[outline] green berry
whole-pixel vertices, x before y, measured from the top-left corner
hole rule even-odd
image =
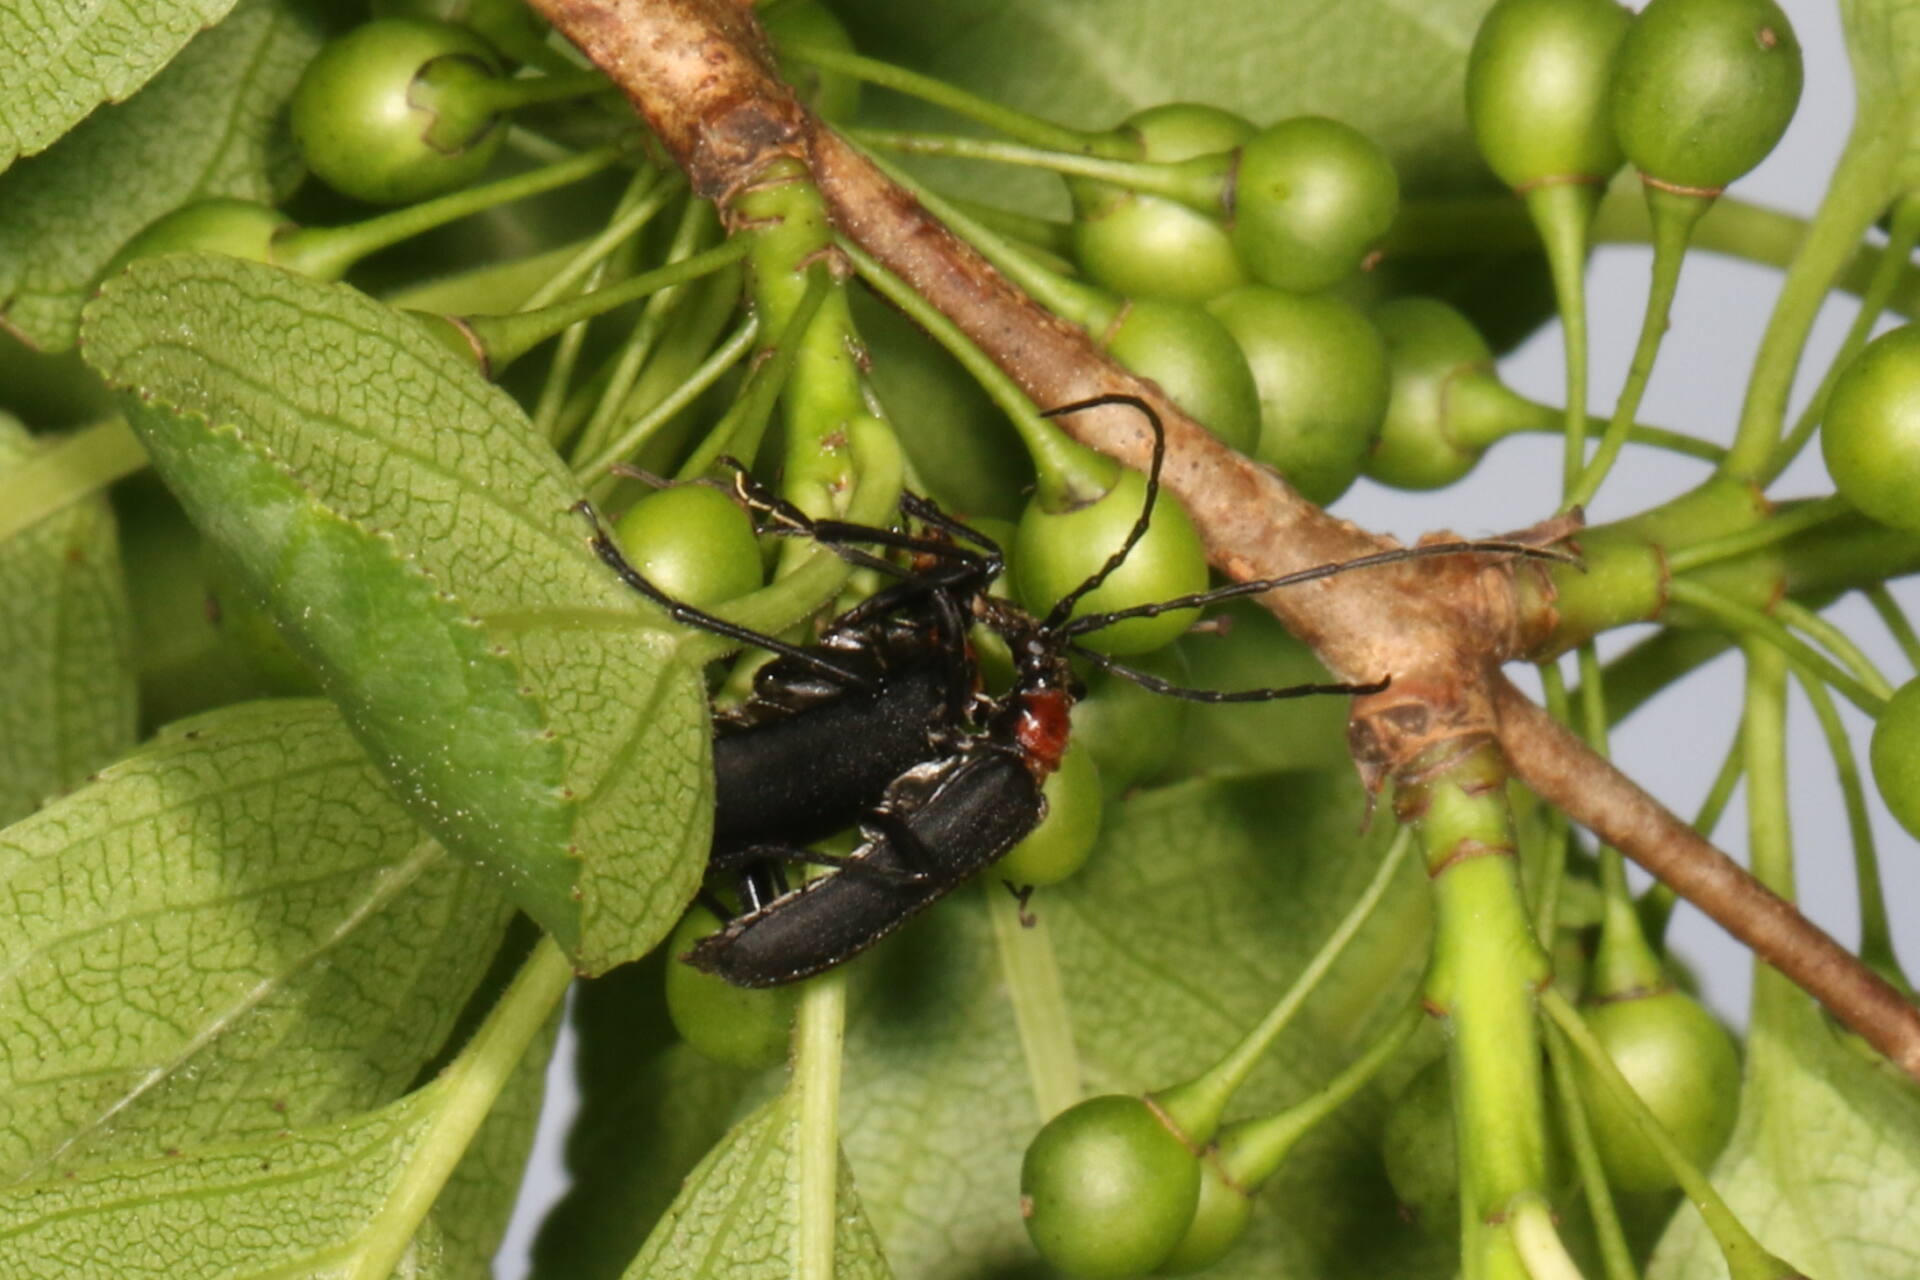
[[[1858,510],[1890,527],[1920,533],[1920,326],[1908,325],[1883,335],[1858,352],[1836,381],[1827,403],[1821,437],[1825,463],[1840,494]]]
[[[1076,739],[1071,740],[1057,770],[1042,786],[1047,809],[1041,823],[995,866],[994,876],[1016,886],[1045,886],[1062,882],[1083,867],[1098,840],[1101,822],[1102,790],[1100,772],[1089,750]]]
[[[762,584],[762,558],[750,516],[721,491],[703,484],[675,485],[644,496],[623,514],[616,527],[616,538],[636,568],[669,596],[697,606],[713,605],[758,589]]]
[[[1040,1130],[1026,1152],[1021,1174],[1021,1206],[1030,1238],[1047,1261],[1069,1276],[1086,1278],[1138,1276],[1147,1273],[1171,1256],[1193,1222],[1200,1192],[1200,1162],[1153,1108],[1136,1095],[1109,1095],[1086,1100],[1060,1114]]]
[[[501,73],[494,52],[485,40],[464,28],[423,19],[389,18],[366,23],[325,46],[309,65],[296,88],[291,105],[292,133],[313,172],[342,193],[374,203],[408,203],[469,185],[486,169],[505,137],[505,129],[485,89]]]
[[[1920,837],[1920,677],[1902,686],[1882,711],[1874,727],[1870,752],[1871,765],[1876,785],[1889,810],[1908,832]]]
[[[264,204],[232,198],[213,198],[182,206],[160,217],[129,240],[110,261],[103,275],[112,276],[137,259],[177,252],[213,252],[257,262],[271,262],[273,241],[280,232],[294,225],[281,212]]]
[[[739,987],[690,966],[679,959],[701,939],[719,930],[721,923],[706,907],[696,906],[688,911],[669,941],[665,991],[669,1015],[682,1038],[700,1054],[718,1063],[752,1069],[771,1067],[786,1059],[798,986],[752,989]]]
[[[1453,422],[1462,407],[1456,394],[1478,379],[1491,379],[1494,359],[1491,349],[1465,315],[1438,299],[1412,297],[1391,300],[1375,310],[1373,319],[1384,340],[1392,387],[1385,417],[1363,469],[1374,480],[1402,489],[1423,490],[1448,486],[1474,469],[1484,448],[1457,436]]]
[[[1076,178],[1068,183],[1076,211],[1071,234],[1075,257],[1089,279],[1127,297],[1200,301],[1246,282],[1247,277],[1226,226],[1218,219],[1163,197],[1140,194],[1106,183]],[[1168,163],[1230,151],[1254,136],[1255,128],[1242,117],[1215,107],[1194,103],[1166,103],[1137,112],[1122,123],[1119,133],[1137,140],[1139,160]]]
[[[1302,294],[1326,288],[1357,271],[1389,231],[1398,210],[1398,180],[1390,159],[1378,145],[1354,128],[1326,117],[1306,116],[1285,120],[1262,131],[1242,146],[1233,190],[1232,240],[1250,276],[1263,283]]]
[[[1725,1145],[1735,1123],[1741,1073],[1737,1050],[1730,1035],[1702,1005],[1679,990],[1606,1002],[1584,1011],[1591,1032],[1688,1160],[1699,1169],[1707,1169]],[[1583,1062],[1576,1066],[1594,1140],[1611,1185],[1629,1192],[1661,1192],[1678,1184],[1655,1148],[1642,1137],[1631,1115]]]
[[[1789,22],[1773,0],[1653,0],[1633,22],[1620,47],[1613,74],[1612,117],[1616,135],[1630,161],[1650,179],[1687,188],[1716,191],[1751,170],[1769,154],[1786,129],[1799,100],[1803,78],[1801,49]]]
[[[1632,18],[1615,0],[1499,0],[1482,20],[1469,55],[1466,81],[1468,114],[1477,144],[1495,174],[1514,189],[1557,181],[1602,181],[1619,168],[1623,157],[1613,131],[1608,98],[1614,54]]]
[[[1086,505],[1059,512],[1048,511],[1042,499],[1031,500],[1022,516],[1009,554],[1015,593],[1027,608],[1040,615],[1096,571],[1121,547],[1144,507],[1145,477],[1126,469],[1110,491]],[[1206,589],[1207,569],[1203,544],[1179,502],[1162,489],[1145,535],[1101,586],[1078,601],[1073,616],[1127,608]],[[1124,621],[1080,638],[1080,643],[1110,654],[1137,654],[1161,647],[1179,636],[1198,617],[1195,609]]]
[[[1174,1251],[1156,1267],[1155,1274],[1167,1276],[1186,1275],[1206,1270],[1223,1258],[1244,1235],[1251,1213],[1251,1196],[1226,1178],[1213,1151],[1201,1159],[1200,1189],[1192,1222]]]
[[[1229,446],[1242,451],[1252,450],[1261,437],[1261,401],[1255,378],[1228,328],[1207,311],[1187,302],[1136,298],[1128,303],[1106,342],[1108,353],[1132,371],[1156,382],[1178,406]]]
[[[1370,320],[1352,304],[1330,294],[1300,295],[1261,285],[1248,285],[1214,299],[1208,306],[1237,340],[1258,388],[1261,426],[1254,457],[1273,466],[1306,497],[1323,506],[1340,496],[1354,481],[1387,409],[1389,386],[1386,348]]]
[[[849,122],[858,111],[861,91],[860,82],[852,77],[793,62],[778,56],[782,42],[810,45],[847,53],[855,52],[854,42],[843,23],[818,0],[790,0],[773,7],[763,21],[763,28],[775,46],[776,59],[783,78],[798,91],[800,98],[822,119],[835,123]]]
[[[1460,1204],[1457,1144],[1448,1060],[1442,1055],[1413,1076],[1392,1104],[1381,1138],[1381,1148],[1388,1178],[1405,1214],[1426,1232],[1441,1239],[1457,1236],[1460,1226]]]

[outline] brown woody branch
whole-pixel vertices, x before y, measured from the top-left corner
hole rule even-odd
[[[1235,580],[1267,578],[1384,549],[1391,541],[1329,514],[1295,493],[1275,471],[1229,450],[1160,393],[1108,359],[1085,333],[1039,307],[798,103],[778,75],[748,7],[735,0],[531,0],[627,93],[698,190],[727,213],[730,199],[777,159],[806,164],[840,231],[948,316],[1040,405],[1057,405],[1116,391],[1153,402],[1167,428],[1166,487],[1180,499],[1205,539],[1213,564]],[[1786,974],[1916,1078],[1920,1078],[1920,1012],[1794,908],[1774,895],[1522,696],[1498,672],[1499,663],[1527,653],[1552,628],[1551,591],[1515,592],[1515,576],[1533,569],[1460,559],[1334,578],[1260,599],[1340,677],[1357,681],[1392,674],[1392,689],[1356,702],[1352,727],[1356,760],[1375,787],[1438,742],[1497,737],[1519,776],[1546,799],[1656,874]],[[1072,436],[1134,467],[1144,467],[1150,442],[1132,413],[1102,408],[1073,415],[1061,424]]]

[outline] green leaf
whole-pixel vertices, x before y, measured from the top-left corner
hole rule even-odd
[[[376,1218],[437,1118],[439,1097],[431,1086],[381,1110],[332,1124],[150,1160],[89,1167],[68,1177],[18,1186],[0,1197],[0,1247],[12,1275],[79,1280],[143,1274],[245,1278],[347,1276],[361,1237]],[[411,1275],[439,1274],[439,1267],[415,1258]]]
[[[0,826],[32,812],[47,796],[80,783],[88,771],[131,749],[135,734],[136,694],[130,652],[130,621],[114,521],[103,497],[70,506],[0,543],[0,710]],[[0,413],[0,476],[15,469],[41,448],[16,421]]]
[[[441,1046],[505,922],[506,907],[486,876],[445,856],[392,800],[330,703],[252,703],[181,724],[83,789],[0,833],[0,885],[15,910],[0,938],[0,1178],[48,1177],[107,1160],[137,1159],[214,1141],[257,1138],[350,1115],[394,1098]]]
[[[1320,946],[1376,868],[1386,832],[1357,836],[1365,801],[1349,773],[1328,771],[1193,783],[1138,794],[1109,814],[1108,834],[1081,876],[1030,901],[1052,934],[1088,1093],[1157,1089],[1194,1075],[1254,1024]],[[1039,1123],[979,894],[946,901],[888,945],[851,1017],[842,1108],[848,1158],[889,1259],[902,1275],[950,1280],[1000,1274],[1034,1259],[1017,1211],[1019,1160]],[[1448,1277],[1455,1265],[1445,1249],[1400,1220],[1376,1150],[1388,1098],[1417,1062],[1397,1067],[1301,1144],[1279,1176],[1258,1195],[1248,1236],[1210,1277]],[[1233,1118],[1303,1098],[1357,1056],[1409,998],[1424,961],[1427,903],[1417,872],[1410,868],[1234,1105]]]
[[[712,812],[705,688],[698,667],[679,653],[683,638],[593,556],[571,476],[515,405],[409,319],[355,291],[235,259],[183,254],[135,265],[91,303],[82,332],[90,361],[121,394],[130,419],[192,517],[262,597],[414,817],[456,853],[479,863],[591,973],[646,953],[670,928],[704,871]]]
[[[1915,1206],[1920,1203],[1920,1091],[1883,1060],[1830,1026],[1814,1003],[1771,969],[1756,965],[1754,1024],[1747,1043],[1746,1073],[1736,1129],[1710,1176],[1735,1215],[1769,1251],[1818,1280],[1903,1280],[1920,1273],[1920,1239],[1914,1232]],[[1727,1275],[1725,1264],[1697,1214],[1683,1206],[1661,1240],[1647,1274],[1649,1280],[1690,1280]]]
[[[726,1133],[739,1114],[750,1086],[767,1074],[713,1064],[677,1038],[665,1006],[662,967],[668,958],[660,954],[577,985],[571,1014],[578,1043],[576,1065],[581,1107],[566,1142],[570,1189],[544,1220],[534,1251],[535,1275],[560,1280],[618,1280],[695,1165]]]
[[[681,1192],[626,1273],[627,1280],[784,1280],[794,1274],[793,1260],[796,1255],[798,1119],[794,1094],[790,1091],[775,1098],[736,1125],[688,1177]],[[863,1211],[845,1160],[839,1161],[839,1206],[833,1274],[836,1280],[879,1280],[892,1274]]]
[[[410,1231],[412,1196],[441,1143],[457,1141],[462,1105],[490,1085],[455,1071],[377,1111],[321,1126],[170,1154],[162,1159],[97,1165],[50,1181],[19,1185],[0,1195],[0,1245],[11,1275],[79,1280],[136,1275],[220,1275],[230,1280],[367,1276],[370,1261],[405,1243],[394,1276],[449,1280],[490,1275],[488,1232],[462,1234],[477,1224],[476,1209],[503,1228],[505,1205],[492,1185],[477,1204],[471,1166],[489,1164],[507,1149],[523,1151],[531,1132],[528,1078],[538,1081],[557,1020],[549,1018],[535,1050],[520,1058],[509,1082],[508,1110],[489,1117],[425,1222],[408,1242],[396,1232]]]
[[[233,6],[234,0],[12,0],[0,5],[0,101],[0,171],[20,155],[39,151],[87,116],[98,104],[123,100],[164,66],[198,30],[217,21]]]
[[[248,0],[220,25],[195,38],[133,101],[99,111],[46,152],[23,162],[0,179],[0,202],[8,211],[0,226],[0,319],[43,350],[63,350],[73,343],[82,306],[108,262],[131,237],[157,218],[187,203],[215,196],[270,202],[290,185],[297,163],[281,117],[294,85],[322,40],[312,5],[295,0]]]

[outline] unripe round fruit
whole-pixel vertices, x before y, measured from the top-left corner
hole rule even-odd
[[[1827,404],[1821,434],[1823,456],[1838,491],[1856,508],[1881,523],[1910,532],[1920,532],[1920,326],[1907,325],[1880,336],[1859,352],[1836,381]]]
[[[1136,299],[1129,302],[1106,342],[1108,353],[1132,371],[1156,382],[1176,404],[1228,446],[1244,452],[1254,448],[1262,433],[1260,393],[1246,359],[1226,326],[1198,305],[1170,300]]]
[[[1392,1104],[1381,1138],[1382,1153],[1389,1181],[1402,1207],[1422,1230],[1440,1239],[1458,1235],[1460,1210],[1457,1146],[1448,1060],[1442,1055],[1413,1076]]]
[[[1113,185],[1085,179],[1069,179],[1076,214],[1071,231],[1075,257],[1089,279],[1129,298],[1156,297],[1198,302],[1245,282],[1247,278],[1227,228],[1220,220],[1163,197],[1134,193]],[[1128,117],[1119,130],[1139,138],[1141,160],[1169,163],[1230,151],[1254,135],[1255,127],[1240,116],[1205,104],[1176,102],[1153,106]]]
[[[1201,1160],[1200,1188],[1193,1220],[1175,1250],[1155,1269],[1155,1274],[1167,1276],[1187,1275],[1206,1270],[1226,1255],[1244,1234],[1251,1214],[1251,1196],[1226,1180],[1215,1155],[1210,1154]]]
[[[1483,19],[1470,52],[1466,79],[1468,114],[1478,146],[1495,174],[1516,189],[1554,180],[1603,180],[1619,168],[1623,156],[1614,135],[1608,101],[1614,55],[1632,16],[1613,0],[1499,0]]]
[[[1261,428],[1253,456],[1275,467],[1302,495],[1323,506],[1340,496],[1354,482],[1387,410],[1389,390],[1387,353],[1382,339],[1368,318],[1350,303],[1327,294],[1301,296],[1261,285],[1248,285],[1214,299],[1207,307],[1231,332],[1252,371],[1259,396]]]
[[[1608,1002],[1584,1011],[1590,1030],[1687,1159],[1700,1170],[1709,1167],[1731,1134],[1736,1119],[1741,1072],[1736,1048],[1730,1035],[1702,1005],[1680,991],[1670,990],[1658,994]],[[1629,1192],[1661,1192],[1675,1187],[1677,1181],[1654,1147],[1642,1137],[1630,1114],[1582,1061],[1577,1064],[1581,1091],[1597,1148],[1611,1185]]]
[[[374,0],[371,13],[374,18],[401,17],[428,19],[464,27],[485,38],[497,51],[517,61],[533,61],[545,48],[548,25],[521,0]]]
[[[1788,21],[1773,0],[1653,0],[1633,22],[1620,47],[1613,75],[1611,102],[1615,133],[1629,160],[1646,176],[1667,184],[1716,191],[1751,170],[1770,153],[1790,122],[1802,89],[1801,49]]]
[[[720,929],[720,920],[704,906],[691,907],[669,940],[665,990],[669,1015],[682,1038],[696,1051],[718,1063],[752,1069],[768,1068],[786,1059],[799,987],[742,988],[696,969],[680,960],[697,942]]]
[[[496,56],[485,40],[464,28],[423,19],[389,18],[366,23],[327,45],[311,62],[297,86],[291,104],[292,132],[310,168],[331,186],[345,194],[375,203],[407,203],[468,185],[486,169],[506,136],[501,120],[474,90],[479,81],[500,74]]]
[[[763,28],[775,46],[776,61],[784,79],[797,90],[801,99],[823,119],[835,123],[849,122],[858,110],[862,84],[852,77],[781,58],[778,47],[784,41],[850,53],[856,52],[852,38],[837,16],[816,0],[789,0],[772,8],[763,20]]]
[[[1493,367],[1493,353],[1470,321],[1456,309],[1437,299],[1410,297],[1391,300],[1375,310],[1373,320],[1384,341],[1390,373],[1391,391],[1384,419],[1363,467],[1367,476],[1397,488],[1420,490],[1440,488],[1455,482],[1473,469],[1483,450],[1454,439],[1449,432],[1449,390],[1464,374]]]
[[[1871,765],[1876,785],[1889,810],[1908,832],[1920,836],[1920,677],[1901,686],[1880,714],[1873,732],[1870,751]]]
[[[623,514],[616,526],[616,539],[640,573],[671,597],[699,607],[714,604],[757,590],[762,584],[762,558],[750,517],[727,496],[711,486],[683,483],[644,496]]]
[[[1108,795],[1119,795],[1137,783],[1153,778],[1171,761],[1179,743],[1182,726],[1192,703],[1152,691],[1130,680],[1095,669],[1087,674],[1088,693],[1073,705],[1072,742],[1084,746],[1098,767],[1103,788]],[[1128,661],[1128,665],[1176,684],[1190,684],[1187,660],[1178,647],[1171,647]]]
[[[1085,1100],[1057,1116],[1039,1131],[1024,1156],[1021,1179],[1021,1206],[1030,1238],[1047,1261],[1070,1276],[1086,1278],[1139,1276],[1153,1269],[1173,1253],[1194,1219],[1200,1190],[1200,1161],[1142,1098],[1129,1095],[1108,1095]]]
[[[264,204],[232,198],[211,198],[180,207],[155,220],[126,243],[111,260],[102,276],[113,276],[137,259],[177,252],[214,252],[257,262],[270,262],[273,237],[292,223],[278,210]]]
[[[1111,491],[1083,507],[1050,513],[1038,498],[1028,503],[1009,553],[1015,594],[1026,607],[1039,616],[1095,572],[1120,548],[1144,507],[1145,477],[1125,469]],[[1145,535],[1101,586],[1078,601],[1073,616],[1126,608],[1204,590],[1208,582],[1204,547],[1181,505],[1162,488]],[[1079,638],[1079,643],[1108,654],[1142,653],[1168,644],[1196,620],[1197,610],[1189,609],[1125,621]]]
[[[1016,886],[1047,886],[1067,879],[1082,867],[1098,841],[1103,794],[1099,771],[1090,752],[1078,740],[1071,740],[1056,772],[1047,778],[1042,789],[1047,808],[1041,823],[1000,860],[992,875]]]
[[[1280,122],[1260,132],[1242,146],[1234,188],[1231,238],[1249,274],[1262,283],[1304,294],[1324,289],[1356,271],[1389,231],[1398,210],[1398,180],[1391,162],[1379,145],[1352,127],[1326,117],[1302,116]]]

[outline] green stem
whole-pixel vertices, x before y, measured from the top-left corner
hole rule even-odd
[[[610,145],[579,154],[545,167],[424,201],[349,226],[295,229],[275,241],[272,253],[274,263],[320,280],[337,280],[364,257],[465,216],[577,182],[614,164],[627,150],[620,145]]]
[[[1739,636],[1762,639],[1802,663],[1869,715],[1877,717],[1886,699],[1866,687],[1831,660],[1795,636],[1777,621],[1756,609],[1736,601],[1714,589],[1686,579],[1676,578],[1668,585],[1671,602],[1693,608]]]
[[[615,463],[630,457],[662,426],[712,386],[750,350],[759,331],[757,316],[749,315],[675,391],[635,422],[600,453],[576,466],[575,471],[583,485],[591,485],[608,474]]]
[[[1357,1094],[1401,1050],[1421,1025],[1423,1014],[1417,1002],[1398,1016],[1367,1050],[1313,1094],[1279,1112],[1263,1117],[1234,1123],[1221,1131],[1218,1144],[1220,1168],[1235,1187],[1250,1193],[1274,1175],[1297,1142]]]
[[[1796,424],[1773,455],[1762,481],[1769,484],[1799,455],[1823,419],[1827,400],[1837,379],[1871,335],[1874,326],[1887,307],[1895,287],[1907,270],[1916,242],[1920,242],[1920,200],[1909,196],[1896,202],[1888,243],[1878,258],[1852,325]]]
[[[600,265],[617,247],[630,241],[675,197],[685,189],[685,179],[679,175],[662,176],[656,170],[639,170],[623,199],[623,203],[606,227],[581,247],[577,254],[528,298],[525,305],[527,309],[542,307],[563,297],[592,269]]]
[[[0,476],[0,543],[70,505],[103,491],[108,485],[147,466],[147,452],[124,418],[118,416],[88,425],[46,447]]]
[[[617,357],[593,411],[572,448],[571,458],[589,457],[603,450],[627,395],[667,325],[689,292],[686,284],[655,292],[647,301],[637,324]],[[665,259],[668,265],[693,255],[714,224],[710,206],[703,200],[687,200]]]
[[[484,77],[470,88],[496,114],[530,106],[614,91],[609,79],[597,69],[526,77]]]
[[[1556,1025],[1547,1025],[1548,1058],[1565,1135],[1574,1158],[1593,1224],[1607,1280],[1639,1280],[1593,1134],[1571,1062],[1571,1046]]]
[[[854,264],[861,278],[934,338],[1005,413],[1041,472],[1070,473],[1081,466],[1081,448],[1039,415],[1019,385],[982,352],[952,321],[860,248],[843,238],[836,241]]]
[[[950,135],[859,128],[850,135],[862,145],[910,154],[969,159],[1036,169],[1108,182],[1135,192],[1163,197],[1212,216],[1221,216],[1226,185],[1234,164],[1231,152],[1167,163],[1105,158],[1077,150],[1041,147]]]
[[[1541,242],[1522,205],[1510,196],[1433,197],[1405,202],[1382,251],[1392,258],[1441,257],[1483,253],[1537,253]],[[1700,221],[1690,247],[1777,268],[1789,266],[1807,233],[1807,220],[1723,195]],[[1637,182],[1625,172],[1604,196],[1592,230],[1592,244],[1648,244],[1654,234]],[[1883,258],[1881,247],[1864,242],[1857,247],[1834,285],[1854,294],[1864,293]],[[1888,306],[1897,314],[1920,317],[1920,270],[1904,264]]]
[[[1537,938],[1552,938],[1557,927],[1559,898],[1565,877],[1570,831],[1563,814],[1555,809],[1549,822],[1549,839],[1535,896],[1534,929]],[[1569,702],[1563,672],[1556,661],[1539,664],[1546,708],[1558,722],[1567,723],[1569,716]]]
[[[1012,1007],[1039,1119],[1043,1123],[1079,1101],[1082,1095],[1081,1073],[1072,1031],[1071,1009],[1065,995],[1058,964],[1043,917],[1027,915],[1022,905],[996,877],[983,877],[980,886],[987,898],[1001,972]]]
[[[1581,1055],[1589,1070],[1616,1104],[1629,1116],[1642,1138],[1657,1151],[1703,1219],[1727,1262],[1731,1280],[1790,1280],[1799,1274],[1766,1252],[1737,1219],[1704,1176],[1687,1159],[1587,1027],[1577,1011],[1556,991],[1549,989],[1539,997],[1542,1008]]]
[[[1833,283],[1848,263],[1864,233],[1886,205],[1889,174],[1876,145],[1858,145],[1864,134],[1856,132],[1829,182],[1826,194],[1787,273],[1757,354],[1736,434],[1721,472],[1743,479],[1764,482],[1780,444],[1780,434],[1795,373],[1811,326]]]
[[[1154,1101],[1175,1121],[1189,1140],[1198,1143],[1209,1140],[1234,1094],[1323,979],[1384,896],[1413,845],[1412,830],[1403,828],[1395,837],[1368,885],[1293,983],[1258,1024],[1218,1062],[1194,1079],[1154,1094]]]
[[[1807,635],[1822,645],[1845,665],[1867,689],[1882,699],[1890,699],[1894,691],[1893,687],[1870,659],[1844,631],[1817,613],[1788,598],[1775,602],[1772,612],[1786,625]]]
[[[893,64],[844,51],[804,44],[782,43],[779,51],[789,58],[825,70],[840,73],[932,104],[1036,147],[1093,154],[1127,154],[1124,143],[1069,129],[968,92],[950,84]]]
[[[1675,193],[1650,185],[1645,186],[1655,236],[1649,293],[1635,351],[1612,418],[1597,449],[1566,495],[1564,506],[1584,506],[1590,503],[1613,465],[1631,429],[1653,369],[1661,342],[1667,330],[1688,240],[1693,227],[1712,199]]]
[[[1835,497],[1805,501],[1781,508],[1760,524],[1719,537],[1669,550],[1666,565],[1671,573],[1680,574],[1722,560],[1745,554],[1785,540],[1796,534],[1847,514],[1853,510],[1843,498]]]
[[[1717,464],[1724,457],[1725,449],[1721,446],[1684,433],[1646,424],[1630,423],[1623,435],[1626,443],[1643,445]],[[1561,434],[1564,430],[1565,409],[1541,405],[1539,418],[1516,424],[1507,434],[1515,434],[1523,432]]]
[[[1425,991],[1426,1006],[1450,1020],[1450,1062],[1461,1174],[1463,1272],[1467,1280],[1524,1280],[1528,1273],[1512,1234],[1511,1215],[1517,1207],[1545,1193],[1547,1136],[1536,997],[1549,982],[1550,967],[1528,921],[1518,876],[1505,761],[1490,743],[1450,757],[1417,760],[1404,772],[1395,803],[1397,814],[1417,826],[1435,898],[1435,935]]]
[[[948,202],[964,212],[976,222],[1002,235],[1020,241],[1028,250],[1043,253],[1053,260],[1049,265],[1064,273],[1072,271],[1073,237],[1072,224],[1026,214],[992,205],[949,195]]]
[[[1510,1228],[1515,1247],[1530,1280],[1584,1280],[1560,1237],[1551,1208],[1543,1195],[1536,1193],[1519,1199],[1510,1216]]]
[[[1587,348],[1585,273],[1589,228],[1601,193],[1586,183],[1556,183],[1532,188],[1525,193],[1525,204],[1541,235],[1554,288],[1563,334],[1566,368],[1566,446],[1563,464],[1563,490],[1571,494],[1584,466],[1587,423]],[[1572,505],[1563,499],[1562,511]]]
[[[795,1178],[798,1192],[797,1256],[793,1272],[797,1280],[834,1280],[835,1233],[839,1218],[838,1197],[839,1104],[846,1004],[844,971],[835,969],[806,983],[796,1015],[792,1085],[798,1100]]]
[[[1920,670],[1920,639],[1902,608],[1883,584],[1873,584],[1865,589],[1864,594],[1900,648],[1910,667]]]
[[[418,1229],[534,1038],[558,1005],[574,975],[571,963],[553,939],[544,936],[497,1004],[453,1062],[425,1090],[443,1094],[431,1125],[414,1148],[415,1154],[401,1172],[378,1216],[364,1227],[363,1238],[374,1243],[357,1254],[347,1280],[388,1280]]]
[[[1098,340],[1121,312],[1121,301],[1099,288],[1064,277],[1048,269],[894,165],[869,154],[875,166],[919,200],[926,209],[984,256],[991,264],[1048,310],[1088,331]]]
[[[1861,959],[1913,999],[1914,989],[1899,965],[1886,905],[1877,852],[1858,764],[1845,728],[1824,685],[1796,669],[1796,673],[1821,726],[1841,788],[1854,857],[1860,921],[1860,942],[1857,950]]]
[[[479,339],[493,374],[543,342],[575,324],[664,289],[703,277],[744,257],[749,247],[745,240],[734,240],[612,285],[549,306],[507,314],[462,317],[463,324]]]
[[[776,401],[798,359],[803,336],[834,284],[824,265],[813,270],[798,305],[791,310],[785,328],[771,347],[763,349],[737,399],[682,465],[675,478],[685,481],[702,477],[721,456],[731,455],[750,465]]]

